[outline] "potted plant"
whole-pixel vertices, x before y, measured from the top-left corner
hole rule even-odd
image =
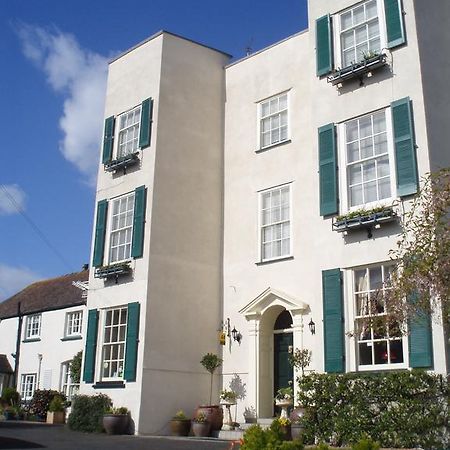
[[[192,421],[192,428],[193,434],[197,437],[205,437],[209,436],[211,425],[209,421],[207,419],[207,415],[200,411]]]
[[[4,408],[3,413],[5,420],[13,420],[16,418],[16,414],[15,407],[14,407],[10,405]]]
[[[288,420],[287,408],[293,404],[293,395],[294,395],[292,387],[288,386],[290,387],[281,388],[278,390],[274,400],[277,406],[281,407],[281,413],[280,417]]]
[[[281,434],[283,440],[290,440],[292,439],[291,434],[291,421],[286,417],[280,417],[277,419],[280,429]]]
[[[172,418],[170,422],[170,426],[171,432],[173,436],[186,436],[189,434],[191,423],[190,419],[188,418],[182,410],[179,410]]]
[[[245,407],[244,413],[243,414],[245,421],[245,423],[257,423],[257,418],[256,411],[254,407],[250,406],[251,407]]]
[[[65,424],[65,405],[63,399],[60,395],[56,395],[50,403],[49,408],[47,414],[47,423],[54,424]]]
[[[222,390],[220,395],[221,405],[225,406],[226,409],[225,418],[223,421],[222,430],[234,430],[234,424],[231,415],[230,406],[236,404],[237,395],[235,391],[225,389]]]
[[[125,407],[111,407],[103,416],[103,426],[107,434],[123,434],[126,432],[129,422],[129,410]]]
[[[212,353],[205,354],[200,362],[205,369],[210,373],[210,388],[209,405],[200,405],[197,409],[197,414],[202,413],[206,415],[207,420],[210,424],[212,431],[218,431],[221,429],[223,422],[223,414],[222,410],[219,405],[212,405],[212,398],[213,376],[216,369],[221,366],[223,360],[216,355]]]

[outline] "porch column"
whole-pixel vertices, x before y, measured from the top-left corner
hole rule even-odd
[[[249,383],[247,390],[247,398],[248,408],[253,407],[257,413],[259,410],[258,394],[259,390],[259,365],[260,343],[260,323],[261,317],[258,313],[251,316],[247,316],[248,324],[249,359],[249,373],[248,377]]]

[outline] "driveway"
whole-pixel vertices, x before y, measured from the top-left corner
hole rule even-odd
[[[93,434],[70,431],[67,426],[50,425],[30,422],[0,421],[0,449],[40,449],[75,450],[98,450],[102,449],[113,450],[211,450],[229,450],[230,442],[209,439],[205,440],[190,438],[123,436],[109,436],[105,434]]]

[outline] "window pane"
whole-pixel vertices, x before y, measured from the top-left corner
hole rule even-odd
[[[371,2],[366,3],[366,18],[369,19],[370,19],[377,16],[377,9],[376,0],[369,1]]]
[[[346,140],[347,142],[351,142],[357,140],[359,136],[358,133],[358,120],[354,120],[347,123],[346,124]]]
[[[382,112],[374,113],[373,115],[373,119],[374,133],[379,133],[385,131],[386,129],[385,114],[383,110]]]
[[[404,362],[402,341],[400,340],[393,340],[395,341],[390,341],[390,357],[391,361],[389,361],[393,364],[398,363],[402,363]]]
[[[369,23],[367,27],[368,31],[368,35],[369,39],[380,36],[379,35],[379,26],[378,21],[373,21]]]
[[[354,273],[355,282],[355,286],[354,288],[355,292],[362,292],[367,291],[368,287],[367,276],[367,272],[364,268],[363,270],[356,270]]]
[[[347,145],[347,161],[350,163],[356,161],[360,159],[359,150],[359,145],[358,141],[353,143]]]
[[[387,153],[387,136],[385,132],[381,134],[374,137],[374,144],[375,148],[374,148],[376,156],[377,155]]]
[[[341,29],[346,29],[352,26],[352,16],[351,11],[349,11],[341,15]]]
[[[288,255],[290,252],[290,239],[286,239],[282,240],[282,255]]]
[[[362,179],[361,172],[361,166],[360,164],[356,164],[349,167],[349,181],[351,185],[358,184],[356,183],[361,183]]]
[[[273,231],[272,227],[267,227],[263,229],[263,242],[273,241]]]
[[[261,104],[261,114],[263,118],[269,114],[269,103],[267,102]]]
[[[282,110],[287,108],[287,94],[283,94],[285,95],[280,96],[279,101],[279,109]]]
[[[354,42],[354,34],[353,30],[351,30],[344,33],[342,33],[342,46],[344,50],[354,47],[355,43]]]
[[[367,29],[366,25],[362,25],[364,26],[357,27],[355,30],[355,40],[356,44],[362,43],[366,41],[367,39]]]
[[[363,169],[363,178],[364,182],[371,181],[369,180],[374,180],[376,177],[375,167],[375,163],[374,161],[370,161],[368,162],[367,162],[362,165]]]
[[[350,202],[351,206],[355,206],[360,205],[363,203],[362,185],[355,185],[357,186],[352,186],[350,189]]]
[[[364,185],[364,191],[365,203],[373,202],[377,200],[377,189],[375,180],[370,182]]]
[[[364,5],[362,5],[358,7],[353,9],[353,24],[356,25],[363,22],[365,19],[364,9]]]
[[[370,138],[363,139],[360,144],[361,148],[361,158],[364,159],[373,156],[373,142],[372,137],[368,137]]]
[[[355,51],[353,48],[345,51],[344,50],[343,57],[343,67],[347,67],[356,62],[357,62],[357,58],[355,56]]]
[[[384,364],[388,363],[387,345],[387,341],[382,341],[380,342],[374,342],[374,344],[375,364]]]
[[[378,185],[379,193],[379,199],[391,198],[391,193],[390,180],[389,178],[385,178],[381,180],[380,180]]]
[[[372,363],[372,347],[371,343],[360,343],[359,346],[359,364],[362,365],[371,365]]]

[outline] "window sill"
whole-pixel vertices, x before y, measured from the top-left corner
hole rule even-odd
[[[285,256],[287,257],[282,257],[274,259],[263,261],[261,261],[254,264],[258,266],[266,265],[270,264],[284,261],[293,260],[294,258],[294,256]]]
[[[41,341],[41,340],[40,336],[39,338],[27,338],[22,340],[22,343],[26,343],[37,342]]]
[[[68,341],[81,340],[82,338],[82,336],[80,335],[76,335],[72,336],[66,336],[62,338],[61,337],[61,341]]]
[[[95,389],[118,389],[125,388],[125,383],[122,381],[109,381],[105,382],[98,382],[91,386]]]
[[[286,139],[286,140],[275,143],[259,149],[255,150],[255,153],[261,153],[276,147],[288,144],[292,142],[291,139]]]

